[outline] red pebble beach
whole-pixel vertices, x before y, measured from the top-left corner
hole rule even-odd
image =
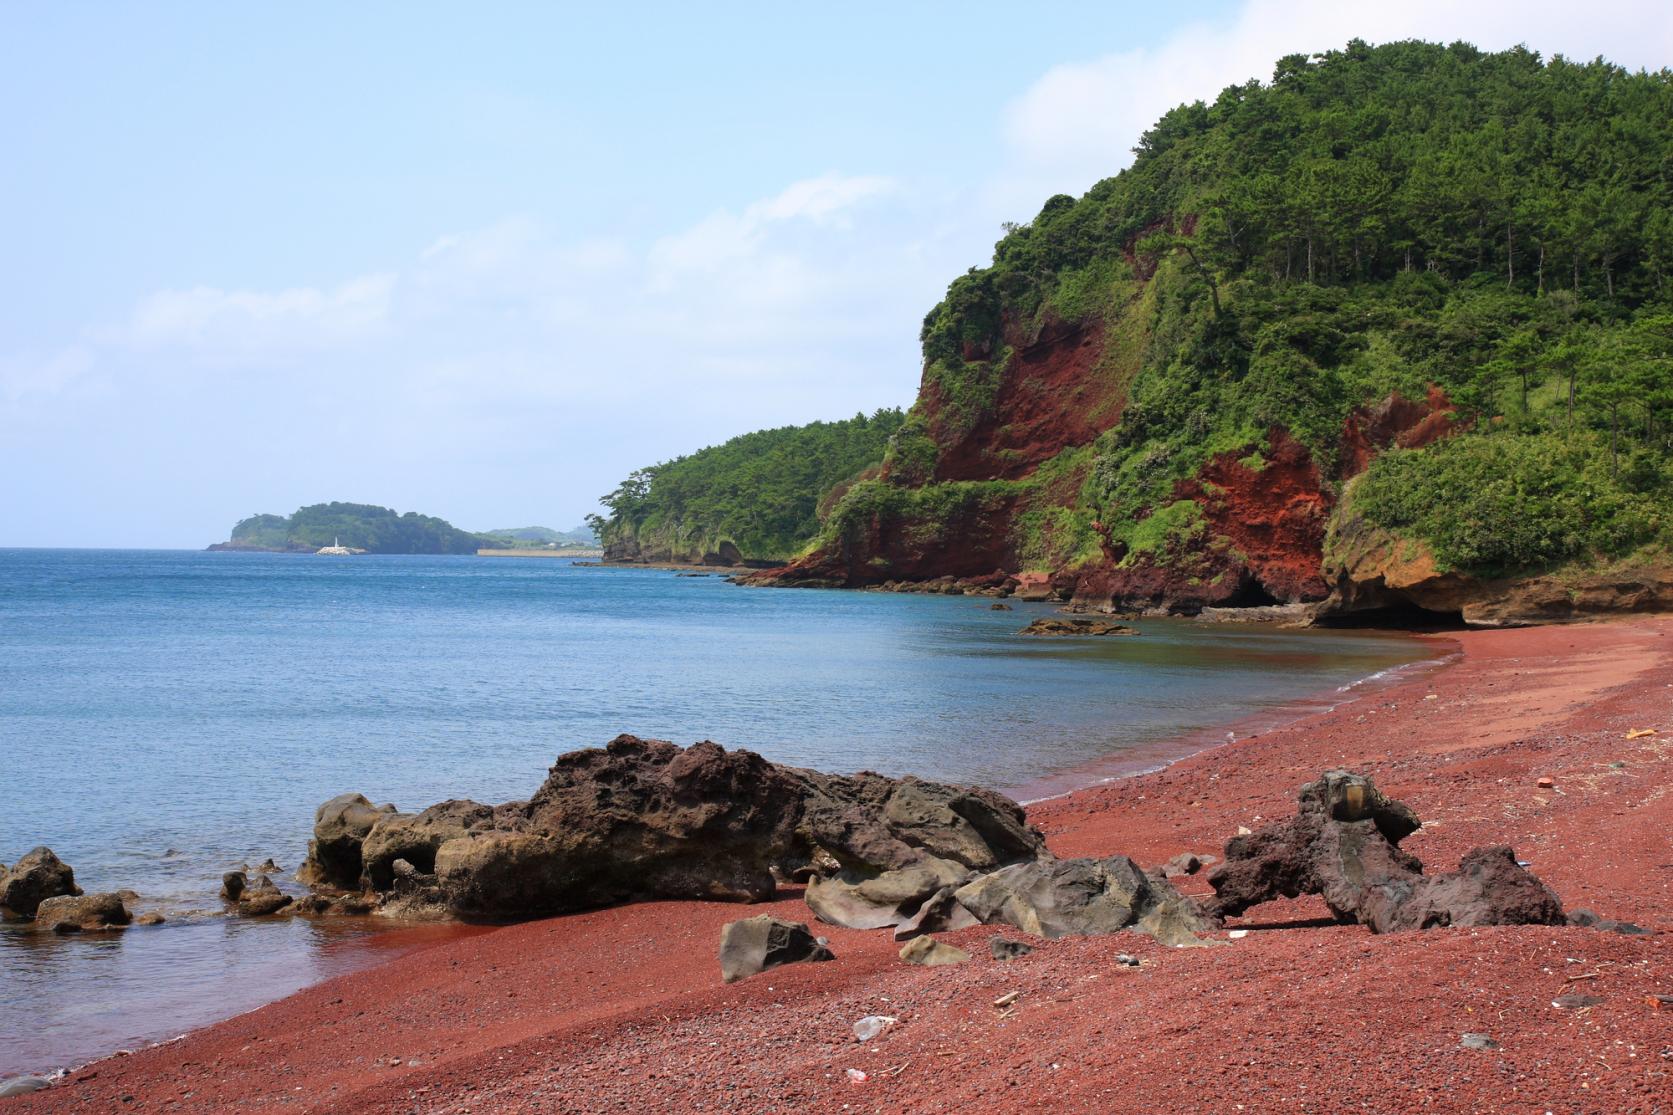
[[[722,924],[760,912],[810,922],[796,891],[756,908],[714,903],[649,903],[453,936],[164,1045],[86,1066],[51,1090],[0,1103],[4,1115],[60,1111],[533,1112],[671,1111],[1528,1112],[1670,1112],[1673,1100],[1673,621],[1650,620],[1438,635],[1457,659],[1286,727],[1210,750],[1165,769],[1037,804],[1028,811],[1059,855],[1123,854],[1157,865],[1182,852],[1216,853],[1236,829],[1290,816],[1297,787],[1332,766],[1365,772],[1427,822],[1402,845],[1440,872],[1475,845],[1508,843],[1565,902],[1654,929],[1648,937],[1548,927],[1445,929],[1385,935],[1330,923],[1316,898],[1258,907],[1203,949],[1170,949],[1138,934],[1039,942],[1031,954],[1003,964],[988,957],[989,927],[942,935],[974,956],[958,967],[920,968],[901,963],[888,933],[827,929],[837,961],[780,968],[730,986],[721,984],[715,953]],[[872,1042],[857,1043],[850,1026],[866,1014],[899,1019]],[[1554,999],[1580,991],[1599,1002],[1559,1009]],[[1462,1034],[1485,1034],[1498,1048],[1465,1048]],[[1178,880],[1188,893],[1208,893],[1201,875]]]

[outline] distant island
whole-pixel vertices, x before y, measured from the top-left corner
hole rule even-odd
[[[525,527],[477,533],[462,530],[441,519],[412,512],[402,513],[381,506],[340,502],[304,506],[289,516],[258,514],[240,521],[233,528],[229,540],[208,546],[211,551],[311,553],[333,546],[375,554],[475,554],[480,550],[506,550],[585,551],[596,545],[593,535],[584,527],[564,532],[542,527]]]

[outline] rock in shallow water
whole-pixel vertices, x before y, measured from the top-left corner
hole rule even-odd
[[[112,892],[80,896],[56,896],[42,901],[37,909],[35,921],[37,928],[63,934],[124,928],[130,923],[131,917],[120,895]]]
[[[39,846],[25,854],[8,870],[0,871],[0,905],[23,918],[34,917],[40,904],[46,899],[62,896],[79,896],[84,892],[75,884],[73,869],[58,858],[49,847]]]
[[[766,914],[729,923],[723,928],[719,950],[719,961],[724,981],[729,983],[781,965],[802,962],[823,962],[836,958],[823,941],[814,937],[805,924],[786,922]]]

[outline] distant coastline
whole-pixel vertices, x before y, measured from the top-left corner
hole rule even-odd
[[[476,552],[476,556],[483,557],[580,558],[585,559],[598,559],[603,557],[603,550],[599,548],[577,548],[542,549],[524,548],[479,548]]]

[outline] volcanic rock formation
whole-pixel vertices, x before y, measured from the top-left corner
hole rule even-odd
[[[1563,924],[1565,919],[1559,898],[1519,864],[1508,846],[1476,848],[1463,857],[1459,871],[1437,876],[1424,876],[1421,861],[1397,846],[1422,824],[1410,808],[1383,795],[1368,777],[1335,769],[1300,790],[1298,812],[1293,818],[1232,839],[1226,846],[1226,860],[1207,875],[1216,895],[1205,908],[1214,917],[1236,916],[1254,905],[1276,898],[1318,893],[1340,922],[1365,924],[1376,933],[1452,925]]]

